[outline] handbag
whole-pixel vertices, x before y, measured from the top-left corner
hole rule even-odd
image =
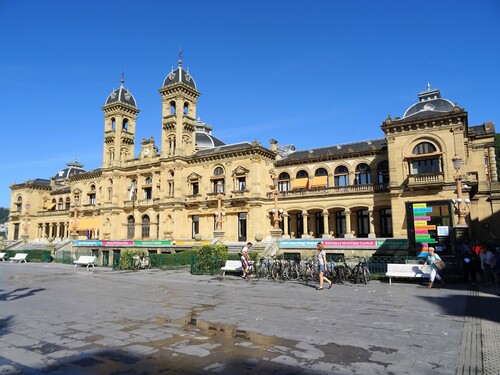
[[[438,269],[441,270],[445,268],[446,266],[446,265],[443,260],[438,260],[434,263]]]

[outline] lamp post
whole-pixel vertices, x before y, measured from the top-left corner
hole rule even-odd
[[[461,158],[456,155],[452,158],[453,165],[455,169],[456,173],[455,172],[454,178],[456,183],[457,197],[455,205],[455,213],[458,217],[457,226],[467,227],[466,218],[468,211],[467,205],[470,203],[470,199],[462,199],[462,177],[460,172],[461,166]]]
[[[23,224],[23,234],[22,236],[24,243],[27,243],[29,236],[28,231],[30,222],[29,221],[29,214],[30,204],[26,204],[25,214]]]
[[[218,181],[216,185],[217,199],[217,211],[215,212],[216,226],[216,231],[220,234],[223,230],[222,225],[223,221],[223,217],[226,213],[222,211],[223,187],[223,185],[222,181]]]
[[[282,235],[282,231],[280,227],[280,223],[283,219],[283,209],[278,209],[278,197],[279,193],[278,184],[278,177],[275,173],[271,173],[271,178],[273,182],[274,207],[271,212],[273,220],[273,228],[271,231],[271,236],[273,237],[280,238]]]
[[[272,177],[274,189],[273,191],[274,197],[274,207],[272,211],[273,215],[273,226],[275,230],[281,229],[280,228],[280,223],[283,219],[283,209],[278,209],[278,196],[279,192],[278,185],[278,177],[274,174],[270,177]]]
[[[77,196],[75,196],[74,203],[74,208],[72,224],[72,235],[73,240],[77,240],[78,238],[78,230],[77,232],[78,226],[78,215],[79,197]]]

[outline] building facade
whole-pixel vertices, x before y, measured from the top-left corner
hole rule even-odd
[[[68,239],[191,241],[195,239],[239,242],[263,238],[264,242],[272,237],[297,238],[408,238],[417,247],[428,232],[432,238],[443,237],[444,227],[466,229],[467,235],[483,240],[495,240],[495,233],[499,233],[500,194],[495,159],[493,122],[469,127],[467,111],[441,96],[439,90],[429,88],[418,95],[419,100],[400,117],[386,119],[381,126],[382,138],[297,151],[292,145],[283,146],[273,139],[267,147],[257,142],[226,144],[212,134],[212,127],[197,119],[197,101],[200,94],[193,77],[185,70],[180,59],[178,66],[166,76],[160,89],[162,111],[161,138],[158,145],[154,139],[144,139],[135,147],[139,113],[134,96],[122,85],[108,96],[104,106],[103,156],[101,168],[86,172],[78,162],[72,163],[49,179],[36,179],[12,185],[9,240],[43,241],[50,238],[60,241]]]

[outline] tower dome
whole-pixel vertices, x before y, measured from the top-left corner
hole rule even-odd
[[[76,161],[68,163],[67,162],[67,167],[61,170],[52,177],[56,180],[61,180],[66,179],[72,176],[78,174],[86,172],[83,168],[83,164],[79,163]]]
[[[123,85],[124,84],[124,80],[122,77],[121,82],[121,84],[119,89],[113,91],[108,97],[106,101],[105,105],[107,105],[119,102],[129,105],[135,108],[137,108],[136,101],[132,94],[126,89],[125,89]]]
[[[455,106],[452,102],[447,99],[441,98],[440,91],[437,89],[431,89],[429,83],[428,85],[427,91],[421,92],[418,96],[420,101],[414,104],[407,109],[403,116],[405,118],[412,117],[412,118],[432,116],[437,115],[441,113],[445,113],[452,112]]]
[[[195,81],[188,71],[185,71],[182,67],[182,61],[179,57],[178,63],[178,67],[176,69],[172,69],[170,73],[166,76],[164,80],[163,87],[164,87],[178,83],[182,83],[189,86],[195,90],[197,90]]]

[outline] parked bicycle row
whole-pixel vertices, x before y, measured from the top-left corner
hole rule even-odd
[[[247,278],[266,278],[278,281],[285,281],[289,280],[293,281],[300,280],[305,282],[306,284],[312,281],[318,280],[319,276],[318,263],[312,258],[300,261],[296,261],[292,259],[285,259],[274,257],[260,257],[257,261],[250,263],[247,272]],[[341,284],[348,282],[355,284],[363,283],[367,284],[370,278],[369,271],[367,267],[365,258],[349,258],[344,261],[338,262],[331,261],[326,264],[325,276],[334,283]]]

